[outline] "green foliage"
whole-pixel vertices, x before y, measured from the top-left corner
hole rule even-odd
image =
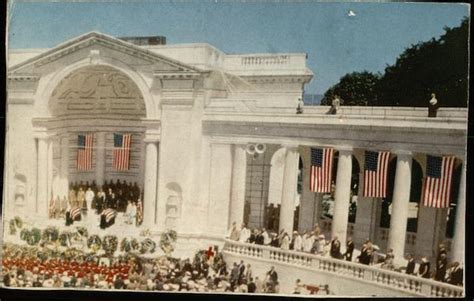
[[[462,21],[460,26],[453,28],[445,27],[445,32],[440,38],[418,43],[408,48],[399,56],[394,65],[386,67],[384,74],[380,75],[375,75],[368,72],[356,72],[348,74],[341,78],[340,82],[326,92],[322,104],[330,104],[334,94],[339,95],[343,101],[343,105],[350,105],[405,106],[426,107],[432,93],[436,93],[439,105],[447,107],[467,107],[468,77],[468,52],[469,22],[467,18]]]
[[[326,105],[330,105],[335,95],[339,95],[343,101],[343,105],[348,105],[352,106],[359,105],[361,106],[374,105],[377,99],[375,91],[375,86],[379,79],[379,75],[378,75],[366,71],[362,72],[354,72],[346,75],[341,78],[339,83],[332,87],[324,94],[324,98],[322,99],[321,104]]]

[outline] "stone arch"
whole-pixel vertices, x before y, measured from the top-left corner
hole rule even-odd
[[[146,109],[146,118],[151,119],[156,118],[157,108],[150,91],[151,83],[146,81],[138,72],[127,65],[116,59],[108,57],[101,57],[99,61],[95,64],[92,64],[90,58],[86,58],[56,71],[55,73],[41,78],[35,97],[35,102],[36,106],[41,112],[42,117],[48,116],[52,116],[52,115],[49,109],[49,102],[53,93],[60,81],[81,68],[100,65],[112,68],[124,74],[136,84],[144,100]],[[43,107],[47,111],[41,111]]]

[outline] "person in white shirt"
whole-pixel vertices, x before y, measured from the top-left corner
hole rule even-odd
[[[132,211],[132,206],[133,208],[132,202],[133,201],[129,200],[127,205],[126,210],[124,215],[125,219],[125,223],[130,224],[132,223],[131,215]]]
[[[92,210],[92,202],[95,196],[94,192],[92,191],[91,187],[89,187],[85,194],[85,198],[87,206],[87,210]]]
[[[303,247],[303,241],[301,235],[296,231],[294,231],[294,245],[293,247],[295,251],[301,252]]]
[[[263,228],[262,231],[262,235],[264,239],[264,245],[270,245],[271,241],[271,238],[269,234],[265,228]]]
[[[136,225],[137,206],[134,201],[133,203],[132,201],[131,208],[129,214],[130,218],[130,222],[132,225]]]
[[[290,240],[288,234],[285,232],[283,235],[281,242],[281,248],[284,250],[289,250],[289,249]]]
[[[247,228],[246,227],[245,223],[242,223],[238,242],[246,243],[248,240],[251,234],[250,230]]]
[[[313,244],[314,240],[314,236],[313,235],[309,233],[305,233],[305,238],[303,242],[303,248],[304,252],[311,252],[311,251]]]

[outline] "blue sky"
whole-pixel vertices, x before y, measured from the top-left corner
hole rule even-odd
[[[9,48],[39,48],[52,47],[64,41],[90,31],[97,31],[116,36],[165,35],[169,44],[207,42],[227,53],[304,52],[308,54],[308,66],[315,74],[315,78],[306,88],[306,93],[322,94],[346,73],[366,70],[374,72],[383,71],[387,64],[393,64],[400,53],[412,44],[441,36],[444,26],[453,27],[459,25],[462,19],[469,14],[469,6],[460,4],[402,3],[354,3],[342,2],[336,3],[305,1],[194,1],[90,1],[72,2],[12,1],[13,6],[9,13]],[[348,10],[353,10],[357,16],[347,17]]]

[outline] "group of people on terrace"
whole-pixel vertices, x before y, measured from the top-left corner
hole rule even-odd
[[[381,268],[400,272],[405,271],[406,274],[417,275],[423,278],[429,278],[434,280],[462,286],[463,278],[463,271],[458,261],[448,265],[447,256],[447,251],[443,243],[438,249],[435,268],[430,267],[430,262],[426,256],[421,257],[417,270],[415,271],[417,263],[413,256],[407,255],[408,262],[406,267],[396,266],[393,250],[389,249],[386,254],[381,254],[378,247],[368,240],[363,243],[358,256],[354,257],[355,245],[351,237],[347,238],[346,243],[345,252],[341,252],[341,243],[337,236],[327,241],[318,224],[316,224],[312,231],[308,231],[301,233],[298,231],[294,231],[291,236],[287,232],[282,229],[279,233],[269,232],[265,229],[248,229],[244,223],[239,228],[234,221],[229,233],[228,238],[235,241],[273,247],[300,252],[304,252],[349,261],[355,261],[361,264],[377,266]]]

